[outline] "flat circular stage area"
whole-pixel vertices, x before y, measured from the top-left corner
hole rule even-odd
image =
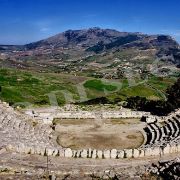
[[[116,149],[137,148],[144,142],[144,138],[141,132],[143,128],[143,126],[139,119],[107,119],[103,120],[91,119],[56,119],[55,122],[56,125],[55,130],[57,137],[57,143],[64,147],[69,147],[73,149],[85,149],[89,148],[96,149],[111,149],[115,148]]]

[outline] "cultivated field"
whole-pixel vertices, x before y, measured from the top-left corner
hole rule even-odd
[[[50,93],[56,95],[58,105],[62,105],[66,103],[79,102],[81,94],[79,94],[77,85],[80,85],[84,90],[86,94],[88,99],[94,99],[100,97],[107,97],[113,105],[117,99],[124,101],[129,97],[136,96],[146,97],[147,99],[151,99],[155,100],[162,99],[162,96],[160,92],[165,93],[166,89],[176,82],[177,76],[166,77],[162,78],[163,77],[150,76],[146,83],[141,79],[135,79],[137,83],[133,86],[129,86],[127,79],[117,79],[119,80],[105,82],[101,79],[89,77],[85,74],[77,75],[72,74],[44,73],[40,73],[32,71],[27,71],[11,69],[5,69],[1,68],[0,71],[0,99],[7,102],[11,104],[20,104],[26,102],[26,104],[30,104],[36,106],[42,106],[50,104],[48,96]],[[67,93],[71,95],[71,99],[66,100],[64,94],[68,94]],[[122,88],[118,88],[119,85]]]

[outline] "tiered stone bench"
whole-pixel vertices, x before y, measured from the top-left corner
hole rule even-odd
[[[177,112],[173,115],[172,113],[170,116],[166,117],[165,122],[164,120],[164,125],[162,126],[158,123],[150,123],[146,125],[148,126],[144,128],[145,134],[146,134],[146,138],[145,147],[150,147],[150,146],[154,147],[156,146],[158,147],[163,146],[169,143],[179,143],[180,135],[180,116]]]
[[[50,139],[52,130],[49,125],[39,124],[34,125],[32,120],[30,118],[29,120],[27,116],[24,116],[19,113],[14,111],[14,109],[9,106],[5,103],[0,103],[0,143],[1,141],[0,147],[5,147],[9,150],[12,150],[23,153],[35,154],[46,155],[46,154],[55,156],[58,155],[62,148],[54,141]]]

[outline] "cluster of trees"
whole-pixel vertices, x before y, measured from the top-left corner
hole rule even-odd
[[[166,115],[176,109],[180,108],[180,77],[175,84],[168,89],[167,89],[166,93],[167,95],[167,99],[166,101],[160,100],[149,100],[145,97],[141,97],[137,96],[135,97],[130,97],[126,99],[127,103],[125,103],[124,107],[133,109],[137,110],[150,112],[155,115],[160,115],[158,116]],[[97,97],[99,98],[92,99],[84,102],[76,103],[77,104],[87,105],[104,104],[116,104],[120,102],[121,100],[120,98],[115,99],[112,101],[111,101],[106,97]]]
[[[140,96],[132,97],[127,98],[127,103],[126,107],[138,110],[147,111],[151,112],[152,114],[161,115],[166,115],[172,111],[178,108],[180,108],[180,77],[175,84],[166,91],[167,95],[167,101],[158,100],[160,101],[147,100],[145,97],[138,97]]]
[[[76,103],[74,104],[88,105],[104,104],[111,104],[111,102],[105,97],[97,97],[99,98],[92,99],[82,102],[78,103],[80,102]]]

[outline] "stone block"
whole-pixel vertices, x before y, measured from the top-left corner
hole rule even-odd
[[[109,154],[111,154],[110,150],[104,150],[103,153],[105,159],[110,159],[111,155]]]
[[[73,158],[77,158],[77,150],[72,150],[72,156]]]
[[[65,157],[65,151],[66,150],[62,149],[57,150],[59,151],[59,156],[61,157]]]
[[[53,149],[49,148],[47,149],[45,150],[47,150],[46,153],[48,156],[52,156],[54,151]]]
[[[88,158],[92,158],[92,149],[90,147],[88,150]]]
[[[97,150],[97,158],[102,159],[103,158],[103,154],[102,150]]]
[[[116,149],[112,149],[111,152],[111,157],[112,159],[116,159],[117,157],[117,150]]]
[[[73,154],[71,149],[70,148],[66,148],[68,149],[65,149],[65,157],[69,158],[72,157]]]
[[[121,159],[125,157],[125,154],[123,150],[119,150],[117,153],[117,158]]]
[[[133,150],[131,149],[124,149],[126,159],[127,158],[132,158],[133,156]]]
[[[145,155],[145,151],[142,149],[140,149],[139,152],[139,157],[144,157]]]
[[[77,150],[77,152],[76,157],[79,158],[81,157],[81,151],[83,150]]]
[[[92,152],[92,158],[95,159],[97,158],[97,150],[95,148]]]
[[[134,158],[138,158],[140,154],[140,150],[136,149],[133,149],[133,156]]]
[[[53,156],[58,156],[59,154],[59,153],[58,149],[54,149],[53,154]]]
[[[88,151],[85,149],[83,149],[81,153],[81,157],[83,158],[87,158],[88,156]]]

